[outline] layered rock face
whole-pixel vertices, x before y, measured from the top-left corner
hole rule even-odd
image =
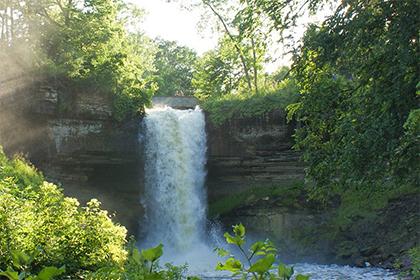
[[[0,97],[0,143],[8,154],[23,153],[41,170],[49,181],[61,184],[66,195],[76,197],[83,203],[93,198],[99,199],[110,213],[116,213],[116,220],[128,227],[129,231],[133,234],[137,232],[137,218],[142,212],[139,202],[139,174],[142,170],[137,141],[139,119],[120,124],[112,119],[112,103],[110,97],[103,93],[87,92],[60,92],[51,87],[36,82],[25,83],[25,87],[14,87],[12,91],[2,91]]]
[[[139,201],[142,192],[143,164],[140,139],[141,131],[140,120],[132,120],[121,123],[112,120],[112,101],[109,95],[93,91],[58,91],[48,82],[41,83],[31,78],[19,76],[0,83],[0,143],[8,154],[23,153],[42,171],[48,180],[61,184],[66,195],[77,197],[83,203],[92,198],[98,198],[110,213],[116,213],[116,220],[128,227],[129,231],[134,234],[138,232],[138,219],[144,214]],[[259,187],[269,184],[287,184],[303,177],[303,165],[298,161],[299,155],[291,150],[293,126],[286,123],[284,113],[279,110],[256,118],[236,118],[219,127],[207,123],[208,151],[208,181],[207,185],[210,201],[243,191],[252,187]],[[154,104],[169,104],[176,108],[185,109],[194,107],[198,102],[192,98],[154,98]]]
[[[235,118],[218,127],[208,122],[207,126],[208,142],[208,188],[210,201],[222,196],[229,195],[246,190],[248,188],[261,186],[269,184],[286,185],[294,181],[303,179],[304,175],[303,165],[299,160],[300,154],[292,150],[292,143],[293,124],[287,124],[284,111],[277,110],[259,117],[247,118]]]
[[[268,238],[276,243],[283,260],[294,261],[304,261],[303,256],[308,260],[325,261],[328,256],[319,251],[307,252],[303,244],[296,239],[296,233],[308,228],[312,228],[326,221],[326,214],[314,210],[307,206],[305,202],[283,197],[258,196],[258,194],[265,193],[261,188],[275,188],[280,191],[283,187],[285,193],[289,192],[291,186],[304,180],[304,166],[300,159],[300,154],[292,149],[293,143],[292,135],[296,125],[287,123],[284,111],[278,110],[258,117],[246,118],[237,117],[220,126],[214,126],[209,121],[207,126],[208,140],[208,180],[207,184],[209,197],[210,207],[222,201],[229,204],[229,200],[236,201],[238,196],[243,198],[241,203],[230,212],[224,213],[218,217],[227,230],[230,230],[230,225],[241,223],[245,225],[251,238],[262,240]]]
[[[294,207],[286,204],[280,199],[275,199],[267,197],[233,210],[232,212],[222,216],[221,219],[224,225],[232,225],[242,223],[246,228],[249,233],[251,239],[262,240],[268,239],[274,242],[278,251],[279,257],[284,261],[293,263],[298,262],[305,262],[326,263],[334,261],[339,262],[339,260],[335,260],[330,248],[331,246],[329,240],[318,239],[306,240],[304,234],[312,235],[320,226],[324,226],[328,223],[330,214],[303,207]]]

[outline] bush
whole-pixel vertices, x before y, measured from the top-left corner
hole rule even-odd
[[[201,105],[204,110],[209,113],[209,117],[211,122],[216,125],[221,125],[227,121],[235,117],[239,118],[243,118],[259,116],[277,109],[285,109],[290,104],[296,102],[297,98],[297,90],[293,80],[284,80],[278,85],[280,86],[270,89],[266,89],[258,94],[249,95],[243,94],[229,94],[221,96],[216,96],[201,100]]]
[[[120,264],[125,260],[127,253],[124,247],[126,240],[126,229],[112,222],[106,211],[100,209],[100,203],[96,200],[89,201],[86,207],[81,207],[76,199],[65,197],[60,188],[53,184],[43,181],[43,176],[32,166],[19,157],[9,161],[0,149],[0,268],[11,267],[13,262],[12,253],[18,251],[28,255],[36,255],[31,263],[31,271],[38,271],[45,266],[57,266],[66,265],[67,271],[71,273],[81,269],[94,269],[107,264]]]

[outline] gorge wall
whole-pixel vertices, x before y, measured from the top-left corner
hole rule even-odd
[[[230,225],[243,223],[252,237],[262,240],[268,238],[276,243],[283,260],[294,261],[310,260],[325,261],[329,257],[326,249],[324,253],[319,251],[308,252],[300,242],[295,238],[296,234],[304,228],[312,228],[327,221],[327,215],[310,207],[301,193],[301,188],[304,177],[304,166],[300,159],[300,154],[292,149],[295,124],[287,123],[285,112],[281,110],[276,110],[260,116],[248,118],[239,117],[231,119],[222,125],[217,126],[207,121],[208,147],[208,178],[207,183],[209,198],[210,215],[215,215],[217,220],[221,221],[226,230],[230,230]],[[324,245],[319,242],[319,246]]]
[[[115,219],[127,227],[132,234],[138,233],[138,218],[143,212],[139,199],[143,184],[142,179],[143,162],[138,137],[142,133],[139,119],[118,122],[112,119],[112,101],[109,95],[93,91],[60,91],[51,86],[52,82],[42,82],[20,76],[0,83],[0,144],[8,154],[22,153],[43,172],[47,180],[61,184],[66,195],[77,197],[82,203],[94,198],[99,199],[110,213],[116,213]],[[220,126],[214,126],[208,121],[206,126],[208,141],[207,186],[209,201],[213,202],[255,188],[262,188],[274,185],[285,186],[303,178],[303,166],[299,161],[299,154],[291,150],[293,126],[286,123],[284,112],[275,111],[263,116],[248,119],[235,118]],[[190,108],[196,106],[196,101],[187,98],[163,99],[157,98],[154,103],[169,103],[177,108]]]
[[[341,262],[363,266],[367,261],[374,265],[391,267],[396,260],[410,248],[418,244],[419,212],[418,197],[395,199],[389,202],[386,208],[370,213],[368,217],[355,217],[347,230],[331,231],[332,226],[338,227],[333,208],[322,212],[308,204],[307,198],[292,185],[301,183],[304,176],[304,166],[299,160],[300,155],[291,149],[294,125],[286,123],[284,111],[278,110],[258,117],[248,118],[236,117],[218,127],[207,121],[208,173],[207,187],[210,211],[215,204],[225,203],[229,210],[222,214],[216,212],[215,217],[226,226],[242,222],[250,232],[258,233],[255,238],[270,238],[276,242],[281,252],[287,252],[283,259],[302,261],[305,255],[310,261]],[[96,91],[57,91],[52,81],[42,82],[38,79],[13,73],[0,78],[0,144],[8,155],[22,153],[43,172],[47,180],[61,184],[66,195],[76,197],[83,203],[97,197],[111,214],[115,213],[114,219],[127,227],[131,234],[138,234],[138,218],[144,214],[139,201],[143,184],[143,160],[138,136],[142,134],[139,118],[119,123],[112,118],[112,101],[110,96]],[[169,102],[179,108],[190,108],[196,105],[191,99],[159,100],[163,103]],[[273,195],[266,191],[274,187],[277,192]]]
[[[257,117],[247,118],[236,117],[219,126],[215,126],[211,122],[207,122],[208,147],[208,179],[209,199],[213,200],[219,197],[243,191],[248,188],[274,184],[281,185],[286,185],[297,180],[302,180],[304,176],[303,164],[299,160],[300,154],[292,150],[292,136],[294,125],[286,123],[285,111],[277,110]]]
[[[93,198],[99,199],[110,213],[116,213],[116,220],[126,226],[132,234],[137,232],[137,217],[142,210],[138,201],[139,197],[139,172],[142,171],[137,142],[138,126],[138,120],[132,120],[125,123],[118,123],[112,119],[112,104],[110,96],[92,91],[88,92],[77,91],[71,92],[58,91],[48,82],[17,76],[0,82],[0,143],[7,154],[12,155],[18,153],[22,153],[43,172],[47,180],[60,184],[63,188],[66,195],[76,197],[83,203]]]

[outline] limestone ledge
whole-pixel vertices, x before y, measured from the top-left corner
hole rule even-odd
[[[293,143],[292,136],[295,126],[286,122],[285,114],[281,109],[258,117],[247,118],[237,117],[220,126],[215,126],[209,120],[207,124],[208,144],[208,188],[210,200],[244,190],[251,186],[265,185],[269,184],[287,185],[294,181],[304,179],[304,166],[300,159],[300,154],[292,150]]]

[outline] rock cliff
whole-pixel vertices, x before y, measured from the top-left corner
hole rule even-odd
[[[139,201],[142,184],[143,171],[141,149],[138,140],[141,128],[139,119],[118,122],[112,119],[112,101],[110,96],[93,90],[85,91],[73,89],[57,90],[51,81],[42,82],[21,77],[0,83],[0,143],[8,154],[23,153],[42,171],[48,180],[61,184],[66,195],[77,197],[82,203],[92,198],[98,198],[110,213],[116,213],[116,220],[128,227],[129,231],[135,235],[138,231],[138,221],[143,212]],[[240,193],[249,188],[260,187],[269,184],[287,184],[303,177],[303,167],[299,160],[299,154],[291,150],[293,126],[286,123],[283,111],[275,111],[260,117],[247,119],[236,118],[221,126],[207,125],[208,147],[208,181],[207,185],[210,202],[233,194]],[[197,104],[195,99],[188,98],[171,98],[171,104],[182,109],[193,107]],[[167,99],[154,99],[155,103],[166,103]]]
[[[293,124],[287,124],[284,111],[278,110],[258,117],[248,118],[235,118],[220,126],[215,126],[208,122],[207,126],[208,144],[208,187],[210,200],[214,200],[221,196],[228,195],[243,191],[248,188],[270,184],[286,185],[294,181],[303,179],[304,173],[303,165],[299,160],[300,154],[292,150],[292,143]]]
[[[137,232],[137,218],[142,211],[139,202],[139,175],[142,171],[139,154],[137,140],[139,120],[131,120],[125,123],[118,123],[112,119],[112,103],[110,97],[102,93],[88,92],[70,92],[58,91],[48,83],[35,81],[26,81],[20,77],[6,83],[2,82],[0,88],[0,143],[8,154],[23,153],[41,170],[49,181],[61,184],[66,195],[77,197],[82,203],[96,197],[103,203],[103,207],[111,213],[116,213],[116,220],[128,227],[129,231],[133,234]],[[25,86],[11,86],[12,81],[16,85]]]

